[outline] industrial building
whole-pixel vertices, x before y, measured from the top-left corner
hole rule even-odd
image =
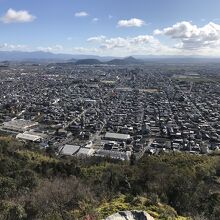
[[[131,151],[127,151],[125,152],[117,151],[107,150],[99,149],[101,150],[97,150],[95,154],[95,156],[102,157],[108,157],[114,159],[126,161],[124,160],[130,160],[131,155]]]
[[[24,133],[20,133],[15,137],[18,139],[26,141],[36,142],[40,142],[42,139],[42,137],[35,135]]]
[[[17,120],[12,120],[8,122],[4,122],[3,125],[3,129],[15,132],[22,132],[27,131],[27,130],[32,128],[38,125],[38,122],[32,122],[34,121],[19,119],[20,120],[15,119]]]
[[[66,145],[64,146],[63,146],[60,152],[60,155],[69,156],[92,156],[95,152],[95,150],[91,148],[88,148],[75,145]]]

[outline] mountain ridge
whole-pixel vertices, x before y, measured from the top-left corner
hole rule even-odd
[[[143,63],[143,61],[133,58],[135,57],[129,56],[131,57],[128,57],[120,59],[113,59],[109,61],[103,62],[105,61],[101,61],[98,59],[81,59],[75,62],[76,65],[99,65],[103,64],[104,65],[124,65],[135,64],[139,64]]]
[[[69,62],[76,63],[80,64],[81,63],[86,65],[88,62],[88,65],[102,64],[115,65],[138,64],[142,64],[147,62],[168,63],[208,63],[206,62],[220,63],[220,57],[193,56],[186,56],[180,55],[176,56],[172,55],[136,55],[125,57],[103,56],[94,55],[78,54],[72,54],[56,53],[40,51],[24,52],[26,51],[0,51],[0,62],[6,61],[15,62]]]

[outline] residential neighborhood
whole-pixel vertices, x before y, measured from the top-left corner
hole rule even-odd
[[[43,64],[35,64],[29,63],[19,64],[11,62],[7,65],[2,65],[0,71],[1,75],[0,120],[1,124],[0,129],[1,133],[16,137],[19,141],[32,142],[42,148],[52,147],[59,156],[78,156],[89,157],[93,156],[106,157],[123,160],[130,160],[132,154],[138,159],[145,154],[160,154],[161,152],[184,151],[194,154],[206,154],[220,150],[220,84],[218,72],[219,65],[205,67],[201,64],[196,66],[179,64],[175,66],[162,64],[155,65],[151,64],[127,65],[105,65],[101,64],[91,65],[76,65],[72,62]]]

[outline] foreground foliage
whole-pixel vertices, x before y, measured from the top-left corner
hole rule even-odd
[[[113,161],[109,159],[95,158],[86,158],[82,159],[70,158],[57,158],[51,154],[36,149],[32,146],[25,146],[10,138],[0,138],[0,219],[6,219],[10,220],[19,219],[25,220],[32,219],[66,219],[101,219],[121,210],[141,210],[146,211],[156,219],[184,220],[189,219],[180,216],[191,216],[191,219],[204,219],[215,220],[219,219],[220,213],[220,161],[219,156],[199,156],[187,154],[167,154],[156,156],[144,156],[142,159],[131,164],[125,162]]]

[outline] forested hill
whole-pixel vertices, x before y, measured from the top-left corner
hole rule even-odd
[[[124,210],[141,210],[146,211],[156,219],[164,220],[169,219],[173,220],[200,219],[215,220],[219,219],[220,213],[220,161],[219,156],[199,156],[179,153],[154,156],[145,156],[140,161],[122,162],[98,158],[87,158],[83,159],[69,158],[56,158],[53,153],[52,149],[48,148],[46,152],[37,150],[34,145],[27,145],[19,143],[14,139],[0,137],[0,219],[15,220],[19,219],[26,220],[49,219],[53,220],[86,219],[97,220],[102,219],[116,212]],[[179,216],[188,216],[189,218]]]

